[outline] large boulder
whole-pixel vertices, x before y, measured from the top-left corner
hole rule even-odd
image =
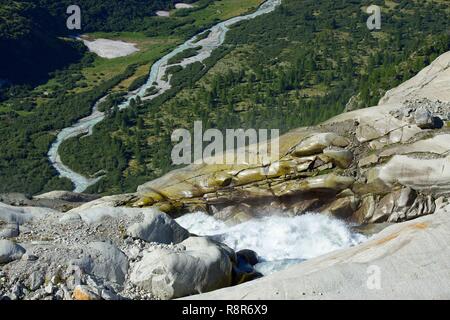
[[[125,281],[128,271],[128,260],[126,255],[112,243],[104,242],[92,242],[84,250],[83,256],[79,259],[71,261],[71,266],[77,266],[85,273],[94,276],[100,281],[113,283],[119,285],[123,285]]]
[[[338,147],[329,147],[323,150],[323,152],[325,156],[330,158],[334,164],[335,163],[338,167],[345,169],[349,167],[352,164],[353,160],[353,154],[351,151]]]
[[[397,185],[401,185],[419,191],[433,192],[438,195],[450,192],[450,156],[442,157],[418,157],[414,155],[395,155],[387,162],[379,166],[370,169],[366,174],[368,184],[383,184],[386,191]]]
[[[19,245],[11,241],[7,240],[0,240],[0,264],[6,264],[15,260],[17,260],[21,258],[25,252],[25,249]]]
[[[416,124],[419,128],[424,129],[430,129],[434,128],[434,124],[433,117],[432,113],[427,109],[423,107],[420,107],[415,111],[414,118]]]
[[[439,203],[430,195],[419,194],[414,190],[408,187],[405,187],[391,192],[383,196],[366,195],[362,200],[359,209],[354,213],[353,218],[357,223],[369,223],[400,222],[414,219],[426,215],[433,214],[438,207],[436,203]]]
[[[128,228],[127,233],[131,237],[143,240],[147,242],[152,242],[166,244],[177,244],[183,241],[189,237],[189,232],[172,219],[168,215],[157,210],[149,210],[144,213],[144,218],[143,222],[137,223],[132,225]]]
[[[10,205],[15,206],[43,207],[52,209],[60,211],[67,211],[88,202],[98,198],[98,196],[93,195],[81,194],[65,191],[53,191],[48,193],[37,196],[31,197],[27,195],[18,193],[0,194],[0,202]]]
[[[8,239],[17,237],[20,233],[20,226],[34,219],[40,219],[50,215],[56,215],[60,213],[50,208],[32,207],[18,207],[2,203],[0,203],[0,238],[4,238]]]
[[[83,208],[83,206],[69,211],[64,215],[60,219],[61,222],[74,221],[78,221],[80,220],[89,225],[95,224],[105,220],[112,219],[136,219],[143,215],[145,216],[147,211],[153,211],[153,209],[142,209],[114,206],[107,203],[103,203],[105,204],[100,204],[90,207]],[[99,200],[93,201],[95,202]]]
[[[17,237],[19,234],[19,222],[20,220],[14,212],[11,212],[4,208],[0,208],[0,238],[7,238],[5,239]]]
[[[5,238],[7,239],[17,237],[19,234],[19,224],[15,222],[11,223],[5,223],[4,221],[0,220],[0,238]]]
[[[415,191],[410,188],[404,188],[401,190],[395,191],[390,193],[381,199],[378,204],[373,214],[367,222],[375,223],[379,223],[394,220],[390,217],[395,215],[396,219],[400,219],[400,216],[404,220],[406,220],[406,215],[409,208],[417,197]]]
[[[92,201],[98,199],[99,197],[98,195],[94,195],[64,191],[53,191],[47,193],[32,197],[35,199],[58,200],[76,203],[84,203]]]
[[[323,211],[341,219],[346,219],[352,216],[358,208],[359,199],[353,195],[345,197],[341,197],[332,202],[329,206],[326,207]]]
[[[100,295],[91,288],[87,286],[79,285],[75,287],[75,288],[72,295],[73,299],[77,301],[95,301],[102,300]]]
[[[236,259],[234,252],[226,246],[205,238],[195,237],[191,237],[180,244],[181,249],[177,250],[163,249],[158,249],[145,253],[142,260],[134,266],[130,276],[130,281],[141,289],[149,292],[155,297],[161,299],[171,299],[211,291],[232,285],[232,275],[233,263]]]
[[[300,142],[294,149],[292,153],[295,156],[308,156],[316,154],[321,153],[325,148],[334,146],[335,147],[345,147],[349,145],[349,141],[346,139],[334,133],[317,133],[319,134],[314,134]]]
[[[417,126],[422,129],[438,129],[442,128],[443,124],[443,122],[439,117],[435,117],[432,113],[431,111],[424,107],[420,107],[415,111],[414,115],[414,119]]]

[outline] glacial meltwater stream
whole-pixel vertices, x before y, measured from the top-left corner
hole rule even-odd
[[[336,250],[353,246],[364,241],[366,237],[352,231],[345,222],[322,214],[307,214],[300,216],[291,217],[269,216],[248,221],[231,227],[207,214],[200,212],[189,214],[177,219],[178,223],[192,233],[201,236],[210,236],[237,251],[245,249],[250,249],[256,252],[260,259],[260,263],[255,267],[258,271],[265,275],[284,269],[289,266]]]
[[[164,76],[168,67],[168,61],[177,54],[191,48],[201,47],[196,56],[184,60],[178,64],[184,66],[197,62],[201,62],[211,56],[212,52],[223,44],[226,35],[232,25],[245,20],[249,20],[274,11],[277,6],[280,5],[282,0],[266,0],[254,13],[243,16],[239,16],[220,23],[209,29],[209,36],[205,39],[198,41],[196,36],[186,42],[153,64],[148,80],[144,86],[128,95],[127,101],[120,106],[120,109],[126,108],[131,100],[139,96],[143,101],[153,99],[170,89],[170,79],[165,81]],[[92,178],[86,177],[72,170],[62,162],[61,158],[58,151],[62,143],[71,138],[86,134],[92,134],[93,127],[105,119],[105,114],[97,109],[100,100],[93,108],[91,115],[80,120],[72,126],[64,129],[59,133],[56,140],[52,145],[48,153],[49,160],[56,169],[61,177],[69,178],[75,186],[75,192],[82,192],[99,181],[101,177]],[[159,90],[157,94],[150,96],[145,96],[148,89],[153,86]]]

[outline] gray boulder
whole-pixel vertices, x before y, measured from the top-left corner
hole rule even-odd
[[[57,200],[71,202],[80,203],[84,203],[99,199],[99,196],[95,195],[85,194],[66,191],[54,191],[32,197],[34,199]]]
[[[27,195],[19,193],[2,193],[4,194],[0,194],[0,202],[10,205],[19,206],[29,205],[31,201],[31,198]]]
[[[18,223],[4,223],[1,219],[0,221],[0,238],[5,238],[7,239],[17,237],[19,234],[19,227]]]
[[[183,241],[189,237],[189,232],[172,219],[166,214],[156,210],[143,212],[144,218],[143,222],[134,224],[129,227],[127,231],[128,235],[136,239],[140,239],[145,241],[166,244],[177,244]]]
[[[13,261],[20,259],[25,252],[25,249],[19,245],[14,243],[14,242],[7,240],[0,240],[0,264],[6,264]]]
[[[127,256],[112,243],[102,242],[93,242],[88,245],[82,258],[74,261],[70,264],[77,266],[86,273],[95,277],[100,280],[114,283],[122,286],[125,281],[129,266]]]
[[[426,108],[424,107],[419,107],[415,112],[414,116],[415,122],[418,127],[422,129],[438,129],[442,128],[443,124],[442,120],[438,117],[433,116],[432,112]]]
[[[84,203],[94,200],[98,198],[98,196],[92,195],[86,195],[63,191],[55,191],[43,195],[32,197],[24,194],[16,193],[0,194],[0,202],[10,205],[15,206],[20,206],[49,208],[60,211],[66,211],[72,209],[81,205]]]
[[[416,124],[422,129],[429,128],[432,126],[433,122],[433,118],[431,113],[428,109],[421,107],[416,110],[416,111],[414,116]]]
[[[166,249],[157,249],[153,251],[145,253],[143,259],[134,266],[130,276],[130,281],[140,288],[149,292],[155,297],[161,299],[172,299],[210,291],[229,286],[232,284],[232,274],[233,264],[236,260],[235,254],[230,248],[209,239],[197,237],[191,237],[180,244],[183,250],[179,251]]]
[[[20,220],[15,212],[11,212],[5,204],[4,206],[0,206],[0,238],[10,238],[17,237],[19,234],[19,222]]]

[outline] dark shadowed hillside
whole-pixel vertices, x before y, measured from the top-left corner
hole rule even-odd
[[[84,49],[70,41],[57,38],[71,34],[81,33],[77,30],[71,31],[66,28],[66,20],[68,16],[66,12],[68,6],[74,3],[70,0],[23,0],[19,1],[11,0],[2,0],[0,4],[0,79],[7,79],[14,84],[25,84],[32,85],[43,82],[48,79],[49,73],[80,60]],[[81,8],[82,18],[82,32],[113,31],[132,31],[143,28],[142,18],[154,16],[156,10],[173,8],[175,0],[136,0],[126,1],[126,6],[122,0],[105,1],[89,0],[76,1]],[[209,3],[209,0],[205,0],[201,2]],[[193,2],[188,0],[183,2]]]

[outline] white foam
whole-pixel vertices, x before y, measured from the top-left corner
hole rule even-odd
[[[225,223],[205,214],[200,212],[183,216],[176,221],[194,234],[205,236],[213,236],[235,250],[250,249],[255,251],[259,255],[261,262],[258,269],[264,274],[283,269],[289,265],[319,256],[342,248],[346,248],[357,244],[365,240],[364,236],[352,232],[347,224],[340,220],[320,214],[309,214],[293,217],[285,217],[273,216],[260,219],[255,219],[229,228]]]

